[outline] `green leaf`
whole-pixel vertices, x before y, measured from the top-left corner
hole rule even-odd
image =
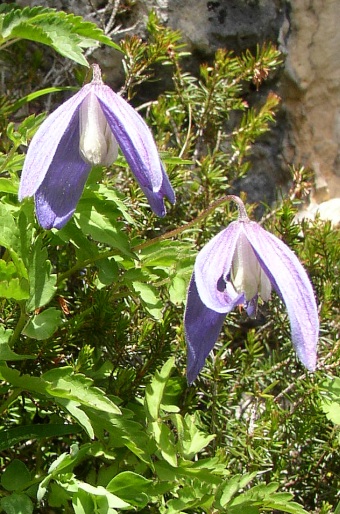
[[[323,381],[320,385],[320,389],[323,393],[321,399],[321,407],[324,412],[329,420],[335,424],[340,425],[340,379],[337,377],[332,377],[331,379],[327,379]]]
[[[71,367],[58,368],[48,371],[41,377],[35,377],[28,375],[20,375],[18,371],[4,366],[0,366],[0,377],[16,387],[25,390],[41,394],[49,398],[53,398],[64,410],[68,411],[87,432],[92,439],[94,436],[94,431],[92,425],[98,414],[97,413],[101,411],[110,416],[121,414],[120,409],[109,399],[104,394],[100,389],[92,386],[93,381],[81,374],[75,374]],[[83,411],[87,408],[87,412]]]
[[[271,501],[265,501],[265,505],[266,510],[270,510],[279,511],[291,514],[308,514],[306,510],[304,510],[302,506],[299,504],[295,502],[290,501],[284,502],[276,501],[276,498],[279,493],[273,495],[273,497]],[[292,495],[289,496],[292,498]]]
[[[111,400],[106,397],[101,389],[93,386],[93,380],[80,373],[74,374],[72,367],[65,367],[52,369],[43,374],[42,377],[48,383],[47,390],[51,395],[60,398],[65,398],[79,401],[84,406],[86,406],[96,410],[100,410],[112,414],[121,414],[120,409]]]
[[[57,329],[62,323],[62,312],[53,307],[51,307],[34,316],[25,327],[22,333],[28,337],[39,340],[43,340],[47,339],[53,335]]]
[[[161,454],[165,461],[167,461],[172,467],[177,467],[177,449],[174,440],[173,434],[167,425],[161,421],[154,421],[149,424],[148,428],[150,433],[154,439]]]
[[[29,141],[33,136],[47,115],[44,113],[37,115],[31,115],[24,119],[19,125],[15,125],[11,123],[8,124],[7,129],[7,136],[14,144],[17,148],[21,145],[26,145],[27,147]],[[23,159],[20,159],[25,156],[20,155],[16,155],[16,158],[14,162],[11,166],[13,171],[16,169],[21,170],[22,166]],[[18,190],[19,181],[17,187]]]
[[[90,443],[85,444],[79,447],[77,443],[71,444],[68,454],[67,452],[63,453],[60,455],[53,461],[48,470],[49,475],[55,477],[63,473],[68,473],[84,459],[84,457],[88,456],[94,446]]]
[[[264,510],[280,510],[280,511],[292,514],[307,514],[301,505],[290,501],[294,497],[291,494],[282,496],[282,493],[276,493],[279,485],[278,483],[273,482],[268,484],[259,484],[235,497],[229,502],[228,511],[234,514],[241,514],[241,512],[248,512],[248,509],[257,509],[257,512]]]
[[[30,498],[26,494],[20,493],[15,493],[9,496],[1,498],[0,503],[1,508],[5,511],[6,514],[32,514],[34,507],[32,502]]]
[[[31,480],[31,476],[29,471],[24,463],[18,459],[14,459],[6,468],[1,477],[1,485],[8,491],[13,491],[22,489]]]
[[[13,333],[13,331],[9,329],[5,329],[3,325],[0,325],[0,361],[5,361],[9,360],[12,361],[30,359],[34,359],[37,357],[33,355],[24,355],[26,354],[21,355],[14,352],[10,347],[8,343]]]
[[[36,240],[30,253],[29,260],[28,271],[30,287],[30,297],[27,306],[27,311],[34,310],[47,304],[53,297],[56,291],[56,284],[57,276],[51,273],[52,268],[51,263],[48,259],[48,253],[46,247],[42,246],[43,242],[42,241],[43,236],[39,236]]]
[[[72,504],[74,511],[75,514],[88,514],[92,512],[94,512],[94,504],[92,498],[93,497],[81,489],[74,494],[73,493],[72,500]]]
[[[11,106],[11,112],[14,112],[18,110],[24,105],[45,95],[64,91],[75,91],[78,89],[77,88],[70,86],[66,86],[62,87],[50,87],[35,91],[21,98],[17,101]]]
[[[171,416],[177,429],[180,447],[183,458],[190,460],[211,442],[215,437],[215,435],[207,435],[205,434],[197,428],[198,421],[196,417],[185,414],[184,423],[182,423],[182,416],[175,414]]]
[[[164,240],[166,241],[157,242],[143,249],[142,249],[140,257],[143,263],[149,266],[167,268],[175,264],[178,259],[178,242],[174,241]]]
[[[188,282],[182,277],[178,275],[174,275],[176,276],[172,279],[171,284],[169,289],[169,293],[171,302],[177,305],[183,304],[185,300],[187,292]]]
[[[1,8],[5,13],[2,17],[2,29],[0,37],[2,43],[19,38],[32,40],[49,46],[53,48],[62,55],[82,65],[88,66],[88,63],[83,53],[85,48],[95,47],[102,43],[118,49],[120,48],[108,37],[104,33],[98,26],[93,23],[84,21],[82,17],[56,10],[42,7],[26,7],[22,9],[15,8],[6,13],[9,9]]]
[[[114,248],[116,248],[123,254],[129,257],[134,257],[134,255],[131,251],[128,238],[125,232],[122,230],[123,224],[116,221],[116,217],[115,213],[105,212],[106,213],[98,212],[93,204],[86,200],[82,200],[78,205],[74,218],[76,222],[83,232],[84,234],[89,235],[96,241],[106,244]]]
[[[46,388],[47,384],[40,377],[36,377],[25,374],[21,376],[18,370],[10,368],[4,365],[0,365],[0,377],[9,383],[14,387],[21,389],[42,394],[46,394]]]
[[[136,225],[136,221],[132,217],[129,212],[127,207],[124,203],[123,198],[117,191],[111,188],[107,188],[104,184],[96,184],[96,188],[100,194],[104,196],[110,203],[113,203],[116,208],[118,208],[121,214],[127,222],[131,225]]]
[[[11,259],[6,260],[0,259],[0,297],[11,298],[20,301],[28,298],[29,291],[28,286],[28,275],[22,259],[20,256],[21,252],[21,243],[19,235],[19,231],[14,218],[10,210],[11,207],[8,204],[0,203],[0,245],[4,247],[8,250],[8,254]]]
[[[236,494],[239,491],[248,485],[256,476],[257,472],[249,473],[243,475],[239,474],[235,475],[225,484],[219,489],[222,493],[219,501],[222,507],[224,507],[229,504],[232,499]]]
[[[143,304],[152,317],[159,320],[162,319],[162,313],[164,306],[162,302],[156,293],[157,289],[149,284],[142,282],[136,281],[132,283],[135,291],[139,294]]]
[[[97,503],[97,497],[103,497],[107,502],[107,507],[111,508],[123,508],[130,507],[130,504],[126,502],[117,496],[111,493],[101,486],[96,487],[82,481],[76,480],[76,484],[79,490],[81,490],[87,493],[96,499]]]
[[[81,430],[78,426],[74,425],[58,424],[36,424],[30,425],[20,426],[4,430],[0,430],[0,451],[3,451],[13,447],[25,440],[34,439],[39,439],[59,437],[71,434],[75,434]]]
[[[0,297],[12,299],[19,301],[27,299],[29,296],[29,285],[27,279],[22,277],[18,277],[18,270],[16,266],[13,262],[6,262],[0,259]]]
[[[0,203],[0,245],[8,249],[12,249],[16,250],[20,247],[19,238],[19,232],[17,227],[13,216],[10,210],[10,206],[8,204]]]
[[[96,263],[98,270],[98,275],[95,284],[98,289],[100,289],[117,281],[119,273],[119,269],[117,264],[113,258],[107,258],[105,259],[99,259]]]
[[[118,474],[107,484],[106,489],[110,492],[115,494],[119,497],[140,508],[143,508],[147,504],[148,500],[147,492],[152,481],[136,473],[129,471],[125,471]]]
[[[326,415],[329,420],[333,423],[337,425],[340,425],[340,402],[334,401],[333,402],[329,400],[324,399],[321,403],[321,407],[323,411]]]
[[[7,193],[16,194],[18,193],[18,189],[16,185],[12,183],[14,182],[13,181],[9,179],[1,177],[0,180],[0,191],[3,192]]]
[[[146,388],[145,399],[145,406],[148,417],[151,421],[156,421],[159,416],[160,408],[164,392],[167,382],[170,377],[175,361],[174,357],[171,357],[163,366],[160,372],[156,371],[154,376],[151,381]]]
[[[95,435],[94,430],[92,426],[90,418],[81,408],[81,402],[62,398],[58,398],[57,402],[64,408],[64,410],[69,412],[70,414],[83,428],[91,439],[94,439]]]

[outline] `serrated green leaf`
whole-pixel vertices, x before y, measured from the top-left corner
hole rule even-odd
[[[86,406],[98,410],[102,410],[105,412],[112,414],[120,414],[121,412],[119,408],[110,400],[104,395],[103,391],[98,388],[93,386],[93,380],[81,374],[74,374],[72,367],[60,368],[52,369],[42,375],[42,378],[49,384],[46,389],[53,397],[72,399],[80,402],[82,406]]]
[[[10,39],[25,39],[33,41],[47,45],[53,47],[52,39],[46,33],[42,27],[33,25],[22,21],[21,23],[11,28]]]
[[[247,502],[244,502],[239,505],[231,506],[228,510],[228,514],[260,514],[260,510],[258,506],[251,505]]]
[[[57,329],[63,322],[62,315],[61,311],[53,307],[51,307],[32,317],[32,318],[24,328],[22,332],[25,335],[33,339],[42,340],[47,339],[53,335]]]
[[[47,372],[41,377],[35,377],[27,375],[20,375],[18,371],[4,366],[0,366],[0,377],[14,386],[20,389],[38,393],[53,399],[74,417],[77,421],[87,432],[91,438],[95,437],[90,416],[96,417],[98,412],[102,411],[109,416],[114,416],[121,415],[120,409],[109,399],[104,394],[101,390],[93,386],[93,381],[89,378],[81,374],[74,374],[72,367],[59,368],[53,369]],[[89,408],[88,414],[82,409]]]
[[[27,146],[29,141],[33,136],[47,115],[44,113],[42,113],[38,115],[31,115],[24,119],[19,125],[15,125],[10,123],[7,127],[7,135],[9,139],[13,142],[16,147],[23,145]],[[16,154],[14,157],[14,163],[15,167],[13,167],[13,161],[10,162],[12,170],[21,169],[24,156],[20,154]],[[17,183],[17,190],[18,188],[19,180]],[[21,168],[17,167],[21,164]]]
[[[290,514],[308,514],[306,510],[304,510],[302,506],[299,504],[295,502],[279,502],[275,501],[276,494],[272,500],[273,501],[266,501],[264,506],[267,510],[271,510],[284,512]]]
[[[0,260],[0,273],[3,277],[0,283],[0,297],[5,298],[13,299],[18,301],[25,300],[29,297],[29,290],[28,281],[25,279],[16,277],[10,278],[12,274],[16,271],[13,263],[3,264],[3,261]]]
[[[39,42],[47,44],[63,56],[74,61],[79,64],[85,66],[89,66],[88,62],[83,54],[82,41],[85,43],[86,39],[84,40],[74,33],[70,32],[70,25],[61,20],[54,18],[52,24],[50,21],[46,23],[41,21],[38,28],[43,31],[43,33],[46,38],[47,42],[40,40]],[[92,46],[94,47],[99,46],[99,42],[94,40],[87,46]]]
[[[121,49],[119,45],[112,41],[112,39],[105,34],[102,29],[97,26],[96,24],[85,20],[82,16],[78,16],[72,13],[66,13],[62,11],[58,11],[58,15],[64,22],[67,21],[72,27],[72,32],[78,35],[80,39],[80,45],[84,48],[93,46],[93,42],[97,43],[98,42],[109,46],[121,52]]]
[[[1,37],[4,42],[19,38],[32,40],[52,47],[59,53],[64,56],[73,60],[79,64],[88,66],[88,63],[83,53],[84,48],[94,47],[102,43],[118,49],[120,48],[108,37],[104,33],[98,26],[93,23],[85,21],[82,17],[56,10],[42,7],[26,7],[22,9],[15,8],[2,15],[2,26]]]
[[[0,260],[0,297],[11,298],[20,301],[28,298],[29,291],[28,280],[28,275],[23,261],[20,255],[21,249],[21,243],[19,235],[19,230],[10,209],[9,205],[2,203],[0,206],[0,245],[7,249],[12,261],[8,261]]]
[[[261,484],[257,485],[237,496],[233,498],[230,504],[233,507],[242,504],[247,504],[251,505],[258,504],[258,505],[265,504],[266,500],[271,500],[275,492],[278,488],[279,484],[275,482],[268,484]]]

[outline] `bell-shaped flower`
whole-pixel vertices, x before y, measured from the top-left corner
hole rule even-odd
[[[188,361],[187,376],[190,384],[194,381],[219,336],[226,314],[238,305],[244,306],[250,316],[255,315],[259,298],[265,301],[269,300],[272,287],[286,305],[290,323],[292,341],[299,358],[308,370],[313,371],[316,366],[316,352],[319,328],[318,312],[312,286],[306,272],[296,256],[283,242],[247,217],[243,204],[238,197],[228,197],[238,202],[240,215],[238,220],[231,223],[204,246],[197,256],[188,292],[184,323],[188,349]]]
[[[159,157],[156,145],[149,129],[139,114],[123,99],[102,82],[99,66],[93,64],[93,80],[48,116],[34,136],[29,146],[22,172],[19,190],[19,200],[34,195],[37,218],[42,227],[47,229],[63,227],[74,213],[92,166],[102,165],[107,166],[111,165],[117,157],[119,145],[134,175],[155,213],[160,216],[165,216],[164,196],[168,198],[171,203],[175,203],[175,195]]]

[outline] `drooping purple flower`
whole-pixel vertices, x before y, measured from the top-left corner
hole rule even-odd
[[[272,287],[285,303],[290,322],[292,342],[299,358],[308,370],[314,371],[316,366],[316,351],[319,328],[318,312],[312,286],[306,272],[296,256],[283,242],[247,217],[243,204],[238,197],[229,197],[238,203],[240,215],[238,220],[231,223],[204,246],[197,256],[188,292],[184,323],[188,349],[188,358],[187,377],[190,384],[194,381],[218,338],[226,314],[238,305],[243,305],[250,316],[255,315],[259,298],[265,301],[269,300]]]
[[[42,227],[46,229],[63,227],[74,213],[92,166],[99,165],[109,166],[117,158],[119,145],[134,175],[155,213],[160,216],[166,215],[164,197],[168,198],[171,203],[175,203],[175,195],[159,156],[152,134],[141,116],[123,99],[102,82],[99,66],[93,64],[93,80],[48,116],[38,130],[30,143],[22,172],[19,190],[19,200],[34,195],[37,218]]]

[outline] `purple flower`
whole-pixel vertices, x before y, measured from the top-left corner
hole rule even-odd
[[[63,227],[74,213],[92,166],[99,165],[109,166],[117,158],[119,145],[134,175],[155,213],[160,216],[165,216],[164,196],[168,198],[171,203],[175,203],[175,195],[159,157],[155,142],[149,129],[139,114],[123,99],[102,83],[99,65],[93,65],[93,80],[57,109],[43,122],[30,143],[22,172],[19,190],[19,200],[34,195],[37,218],[42,227],[46,229]]]
[[[316,366],[316,351],[319,328],[317,307],[311,283],[306,272],[296,256],[283,242],[256,223],[248,220],[242,201],[236,197],[228,197],[238,202],[240,213],[239,219],[233,222],[204,246],[197,256],[188,292],[184,324],[188,349],[188,363],[187,376],[190,384],[194,381],[218,338],[226,314],[238,305],[243,305],[249,315],[255,315],[259,298],[265,301],[269,300],[272,287],[285,303],[290,321],[292,341],[299,358],[308,370],[314,371]]]

